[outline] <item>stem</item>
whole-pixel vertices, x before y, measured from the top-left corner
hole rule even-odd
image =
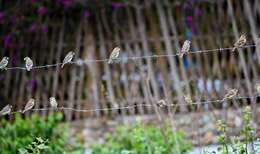
[[[248,139],[247,128],[248,122],[247,120],[245,129],[246,141],[246,147],[245,151],[246,149],[246,154],[248,154],[247,149],[247,145]]]

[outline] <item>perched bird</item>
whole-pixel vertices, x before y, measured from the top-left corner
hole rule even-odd
[[[5,69],[8,64],[9,57],[3,57],[3,58],[0,62],[0,69]]]
[[[184,99],[187,104],[192,104],[193,102],[190,95],[188,94],[186,95],[184,95]]]
[[[24,58],[25,62],[25,66],[27,71],[30,71],[31,70],[33,66],[33,61],[28,57],[26,57]]]
[[[70,51],[65,57],[63,61],[63,63],[61,67],[62,69],[64,66],[64,65],[71,62],[75,54],[73,51]]]
[[[112,51],[109,58],[108,64],[111,64],[113,61],[114,59],[115,61],[116,57],[117,59],[120,53],[120,49],[121,50],[119,47],[115,47]]]
[[[55,98],[54,97],[50,97],[49,99],[51,107],[53,108],[57,108],[58,104]]]
[[[225,96],[224,95],[223,101],[227,99],[231,99],[235,97],[238,93],[238,90],[236,89],[232,89],[230,90],[229,90]]]
[[[167,105],[165,101],[166,100],[161,99],[163,100],[159,100],[157,103],[158,106],[161,107],[166,106]]]
[[[258,94],[260,95],[260,84],[257,84],[256,89]]]
[[[8,105],[3,108],[0,112],[0,115],[3,115],[10,114],[12,107],[12,106],[8,104]]]
[[[233,52],[237,49],[243,47],[246,43],[246,36],[243,34],[242,34],[239,39],[235,42],[234,47],[232,50]]]
[[[31,100],[30,98],[26,105],[23,111],[23,113],[24,113],[29,110],[30,110],[34,107],[35,103],[35,100],[31,98]]]
[[[185,53],[189,52],[191,44],[191,41],[187,40],[186,40],[183,45],[180,53],[179,56],[182,58]]]

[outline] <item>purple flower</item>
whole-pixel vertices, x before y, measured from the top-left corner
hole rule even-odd
[[[6,77],[4,75],[0,75],[0,81],[4,79]]]
[[[69,6],[70,8],[73,2],[72,0],[64,2],[65,7],[69,8]]]
[[[31,1],[27,0],[25,2],[26,5],[29,5],[31,3],[29,2]]]
[[[5,13],[4,12],[0,12],[0,19],[2,19],[5,15]]]
[[[26,87],[30,87],[30,82],[28,80],[26,83]]]
[[[62,0],[57,0],[56,2],[56,6],[58,6],[64,1]]]
[[[43,33],[47,34],[48,32],[48,27],[47,26],[43,26],[42,29]]]
[[[195,28],[191,28],[193,29],[191,30],[194,35],[196,32]]]
[[[187,16],[186,19],[188,22],[192,22],[193,19],[191,18],[193,17]]]
[[[124,24],[128,24],[128,22],[129,24],[128,19],[124,19]]]
[[[12,47],[14,44],[8,41],[5,41],[5,46],[8,47]]]
[[[187,4],[189,5],[185,5],[184,8],[187,9],[192,9],[193,7],[194,6]]]
[[[46,11],[46,8],[41,6],[40,8],[39,6],[38,12],[43,13],[47,12]]]
[[[16,19],[16,16],[15,15],[11,17],[11,22],[14,23]]]
[[[12,62],[13,64],[17,64],[18,51],[17,50],[14,56],[13,55]]]
[[[36,84],[35,80],[34,78],[31,82],[31,88],[35,88]]]
[[[31,25],[31,27],[29,29],[30,32],[34,30],[38,27],[36,24],[35,24]]]
[[[87,17],[89,16],[89,11],[87,10],[86,9],[83,13],[84,16]]]
[[[6,41],[10,40],[10,35],[5,35],[1,36],[2,39]]]
[[[196,7],[195,12],[197,15],[201,14],[201,11],[198,7],[197,9]]]
[[[113,3],[112,6],[112,7],[117,9],[117,8],[121,7],[121,4],[117,3]]]

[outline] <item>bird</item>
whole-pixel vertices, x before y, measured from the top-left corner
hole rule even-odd
[[[31,70],[33,66],[33,61],[28,57],[26,57],[24,58],[25,62],[25,66],[27,71],[30,71]]]
[[[193,102],[190,95],[188,94],[186,95],[184,95],[184,99],[187,104],[192,104]]]
[[[12,106],[8,104],[8,105],[3,108],[0,112],[0,115],[7,115],[8,114],[9,115],[11,111],[12,107]]]
[[[50,97],[49,100],[50,104],[52,108],[57,108],[58,104],[55,98],[54,97]]]
[[[230,89],[225,96],[224,95],[223,101],[227,99],[231,99],[235,97],[238,93],[238,90],[236,89]]]
[[[256,89],[258,94],[260,95],[260,84],[257,84]]]
[[[70,63],[72,60],[75,54],[73,51],[70,51],[65,57],[62,64],[61,68],[63,68],[65,64]]]
[[[30,98],[26,105],[22,113],[24,113],[29,110],[30,110],[34,107],[35,103],[35,101],[32,97],[31,100]]]
[[[8,64],[9,57],[3,57],[1,61],[0,62],[0,69],[6,69],[6,67]]]
[[[184,54],[190,50],[191,41],[187,40],[186,40],[183,45],[180,53],[179,56],[182,58]]]
[[[167,105],[165,101],[166,100],[161,99],[163,100],[159,100],[157,103],[158,106],[161,107],[166,106]]]
[[[119,47],[115,47],[112,51],[109,58],[108,64],[111,64],[113,61],[114,59],[115,61],[116,57],[117,59],[120,53],[120,49],[121,50]]]
[[[234,47],[232,50],[233,53],[236,49],[240,48],[246,44],[246,36],[243,34],[242,34],[239,39],[235,42]]]

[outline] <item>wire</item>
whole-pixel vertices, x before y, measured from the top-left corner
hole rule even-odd
[[[138,104],[121,107],[104,108],[90,109],[79,109],[63,107],[53,108],[45,108],[31,109],[31,111],[55,111],[70,110],[76,112],[91,112],[102,111],[106,111],[119,110],[128,109],[145,106],[146,107],[154,107],[154,105],[153,104],[149,104],[141,103],[143,104]],[[210,100],[202,102],[195,102],[190,104],[186,103],[178,104],[168,104],[163,106],[165,107],[177,107],[182,106],[199,105],[205,104],[218,103],[223,103],[226,101],[222,99],[218,99],[220,100]],[[233,98],[233,100],[244,99],[253,99],[259,97],[259,95],[255,95],[257,96],[240,96]],[[11,112],[10,114],[22,113],[22,110],[17,110],[19,111]],[[158,107],[160,107],[159,105]]]
[[[151,58],[153,59],[163,57],[172,57],[179,56],[180,54],[179,52],[175,54],[168,54],[156,55],[152,55],[136,57],[124,57],[114,59],[116,60],[124,60],[122,61],[132,60],[147,59]],[[92,63],[105,62],[106,62],[110,59],[88,59],[82,60],[84,59],[79,59],[77,60],[69,63],[72,64],[76,64],[80,66],[84,64]],[[192,54],[206,53],[213,52],[219,52],[231,50],[230,51],[234,48],[232,47],[230,48],[221,48],[215,49],[201,50],[193,51],[185,53],[185,55]],[[62,63],[57,63],[55,64],[51,64],[47,65],[37,66],[32,67],[32,69],[40,69],[52,67],[56,67],[62,65]],[[17,69],[26,70],[26,68],[24,67],[8,67],[3,70],[13,70]],[[240,47],[242,48],[249,48],[257,46],[255,45],[247,45],[245,46]]]

